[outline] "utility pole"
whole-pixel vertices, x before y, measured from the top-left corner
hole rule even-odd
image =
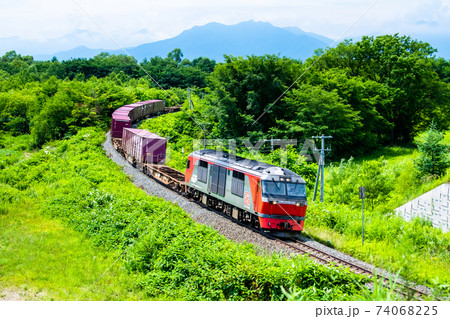
[[[191,110],[193,106],[192,100],[191,97],[191,88],[188,88],[189,96],[189,110]]]
[[[208,125],[212,123],[198,123],[201,128],[202,128],[204,135],[203,144],[205,150],[206,147],[206,129],[205,125]]]
[[[318,168],[315,185],[313,199],[314,202],[316,198],[317,188],[318,188],[319,176],[321,179],[320,202],[323,202],[324,192],[324,177],[325,155],[325,151],[331,151],[331,149],[325,149],[325,139],[328,138],[332,138],[332,136],[326,136],[323,134],[320,136],[312,136],[313,139],[321,139],[321,149],[319,150],[316,149],[315,151],[320,151],[320,158]]]
[[[366,187],[363,186],[359,187],[359,197],[362,201],[362,246],[364,243],[364,206],[365,192],[365,188]]]

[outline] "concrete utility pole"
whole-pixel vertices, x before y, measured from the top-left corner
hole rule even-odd
[[[318,189],[319,175],[321,178],[320,202],[323,202],[324,182],[324,177],[325,155],[325,151],[331,151],[331,149],[325,149],[325,142],[324,142],[326,138],[332,138],[332,136],[324,136],[323,134],[320,136],[312,136],[313,139],[321,139],[321,149],[316,151],[320,151],[320,157],[318,169],[316,179],[313,198],[313,202],[316,199],[317,187]]]
[[[212,124],[210,123],[196,123],[202,128],[204,136],[203,143],[204,150],[206,147],[206,125]]]
[[[188,88],[189,96],[189,109],[190,111],[193,107],[193,103],[191,97],[191,88]]]

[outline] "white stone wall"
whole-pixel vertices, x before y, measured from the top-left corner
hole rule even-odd
[[[431,220],[434,227],[440,228],[446,233],[450,228],[450,183],[446,183],[430,191],[415,199],[396,209],[396,212],[407,221],[417,216]]]

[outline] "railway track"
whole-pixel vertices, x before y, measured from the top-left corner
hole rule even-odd
[[[282,240],[273,236],[273,239],[290,248],[301,253],[302,254],[307,255],[314,259],[320,263],[327,265],[332,264],[338,265],[342,265],[348,267],[352,272],[365,275],[372,275],[373,273],[369,270],[360,266],[328,253],[318,249],[310,246],[296,239]]]
[[[187,196],[184,192],[184,175],[183,173],[165,165],[145,164],[140,169],[146,175],[152,178],[159,183],[171,189],[187,198],[200,206],[219,214],[223,217],[228,219],[259,234],[277,242],[300,254],[305,255],[324,265],[341,266],[347,267],[351,271],[358,274],[366,275],[375,279],[379,282],[382,281],[383,285],[389,288],[392,283],[396,287],[392,287],[399,295],[407,298],[408,300],[414,298],[420,300],[428,293],[406,285],[398,281],[393,282],[387,277],[383,275],[375,273],[368,269],[317,248],[311,246],[306,243],[296,239],[280,239],[235,219],[221,211],[215,209],[202,202],[197,201]],[[121,147],[121,139],[112,139],[113,147],[124,157]]]
[[[284,240],[265,234],[274,240],[304,255],[306,255],[320,263],[325,265],[344,266],[348,268],[353,272],[359,274],[366,275],[377,280],[382,282],[385,287],[389,288],[393,285],[392,289],[399,295],[408,299],[408,300],[412,299],[423,300],[424,297],[428,295],[427,293],[414,287],[409,286],[399,281],[392,282],[392,280],[383,275],[374,273],[373,271],[323,251],[296,239],[291,239],[291,242]]]

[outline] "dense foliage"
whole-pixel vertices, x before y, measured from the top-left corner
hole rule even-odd
[[[192,61],[184,59],[181,50],[175,48],[166,58],[154,57],[138,64],[132,57],[101,54],[92,59],[74,59],[66,61],[35,61],[29,56],[22,57],[14,52],[5,53],[0,62],[0,130],[10,130],[16,134],[32,132],[37,146],[49,140],[73,134],[81,127],[95,125],[107,125],[108,117],[114,109],[126,103],[147,98],[161,98],[166,100],[168,105],[182,104],[187,97],[186,92],[149,91],[152,87],[177,88],[195,87],[203,89],[196,94],[205,98],[197,106],[194,102],[194,114],[185,118],[178,126],[191,125],[204,126],[208,138],[250,138],[253,142],[259,138],[289,138],[301,141],[321,133],[333,136],[333,157],[337,159],[352,155],[360,155],[391,143],[408,143],[434,120],[438,129],[448,129],[450,124],[450,104],[449,61],[433,57],[435,50],[429,45],[405,36],[388,35],[377,37],[364,37],[358,42],[346,41],[324,53],[320,51],[313,57],[304,62],[275,56],[226,57],[224,63],[218,64],[206,58],[199,58]]]
[[[259,136],[268,136],[276,138],[294,138],[302,140],[321,133],[334,136],[335,157],[362,153],[390,143],[410,142],[417,132],[424,129],[433,119],[440,128],[448,128],[450,123],[450,87],[448,81],[448,61],[435,59],[432,55],[435,50],[427,44],[404,37],[395,36],[365,37],[357,42],[346,41],[325,53],[319,51],[318,55],[303,63],[271,56],[242,58],[228,58],[225,64],[217,66],[210,78],[210,86],[216,94],[212,104],[218,111],[215,119],[221,130],[236,136],[241,136],[247,132],[257,131]],[[285,89],[291,86],[294,80],[298,80],[284,96]]]
[[[110,125],[112,111],[121,106],[138,101],[153,99],[167,99],[167,106],[173,105],[175,100],[183,100],[188,95],[184,90],[174,89],[163,91],[152,87],[147,80],[132,79],[123,84],[117,74],[112,73],[108,76],[100,79],[93,77],[85,81],[71,80],[60,80],[53,76],[47,80],[41,82],[35,81],[23,84],[13,82],[16,76],[10,76],[3,80],[0,92],[0,130],[9,131],[15,135],[31,133],[35,146],[39,146],[47,141],[68,137],[74,134],[82,127],[95,126],[107,129]]]
[[[12,75],[19,75],[16,79],[26,82],[32,80],[46,80],[53,76],[59,79],[79,80],[88,79],[92,77],[100,78],[105,77],[113,73],[117,74],[122,82],[132,79],[137,79],[142,77],[146,77],[148,72],[163,88],[179,87],[184,88],[191,86],[205,87],[205,77],[215,68],[215,61],[202,57],[197,58],[192,61],[186,59],[182,59],[183,55],[180,49],[174,49],[166,58],[154,57],[149,60],[146,59],[140,63],[132,57],[124,55],[110,55],[107,53],[102,53],[91,59],[81,58],[67,60],[60,62],[55,58],[50,61],[36,61],[30,56],[22,56],[14,51],[7,52],[0,60],[0,71]]]

